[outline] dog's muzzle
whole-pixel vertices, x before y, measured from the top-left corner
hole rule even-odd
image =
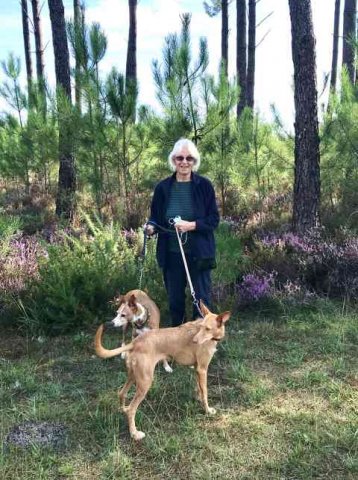
[[[114,324],[113,325],[113,321],[108,321],[103,324],[104,328],[104,330],[112,329],[116,328]]]

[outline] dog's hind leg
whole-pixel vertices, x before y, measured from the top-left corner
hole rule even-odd
[[[132,438],[137,441],[142,439],[145,437],[145,433],[137,430],[135,423],[135,418],[136,412],[140,404],[145,397],[151,385],[152,381],[151,381],[144,385],[142,383],[139,387],[137,384],[137,389],[134,397],[128,407],[126,407],[125,411],[127,415],[130,433]]]
[[[162,361],[164,369],[168,373],[172,373],[173,371],[173,370],[170,366],[167,360],[166,359]]]
[[[128,354],[126,360],[127,376],[127,380],[123,387],[122,388],[118,393],[120,405],[120,410],[121,408],[124,412],[125,411],[126,405],[125,406],[126,401],[126,397],[131,387],[135,382],[135,379],[131,363],[131,359],[130,354]]]
[[[126,407],[125,403],[126,401],[126,397],[129,390],[134,383],[134,381],[133,377],[129,377],[127,380],[127,381],[120,391],[118,393],[120,405],[120,409],[123,409],[123,411]]]
[[[137,363],[135,370],[133,371],[135,379],[136,387],[136,392],[131,402],[128,407],[124,410],[127,415],[129,428],[131,437],[135,440],[142,440],[145,436],[144,432],[138,431],[135,424],[135,418],[136,412],[140,404],[145,397],[152,383],[154,374],[154,366],[150,366],[146,365],[143,369],[138,367]]]

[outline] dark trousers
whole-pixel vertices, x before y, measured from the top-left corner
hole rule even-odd
[[[167,252],[166,263],[163,273],[165,285],[168,294],[169,308],[173,327],[177,326],[183,323],[185,319],[185,290],[187,283],[187,279],[184,265],[181,253]],[[194,262],[190,255],[186,255],[188,267],[195,292],[197,301],[202,300],[206,306],[210,307],[211,279],[211,270],[199,271],[196,267]],[[193,319],[199,318],[200,314],[193,304]]]

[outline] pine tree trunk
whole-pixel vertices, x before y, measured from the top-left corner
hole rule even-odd
[[[126,85],[131,84],[137,86],[137,62],[136,55],[137,33],[137,22],[136,18],[137,0],[128,0],[129,8],[129,25],[128,46],[127,50],[126,71]]]
[[[222,64],[225,72],[226,78],[228,75],[228,37],[229,33],[228,26],[228,0],[222,0],[222,17],[221,40],[221,58]]]
[[[346,66],[350,80],[354,85],[355,81],[355,47],[353,43],[356,39],[356,20],[357,0],[345,0],[344,12],[343,27],[343,48],[342,65]]]
[[[248,19],[249,17],[248,26],[248,56],[247,79],[247,106],[253,109],[254,107],[254,97],[255,75],[255,64],[256,42],[256,0],[249,0],[248,7]]]
[[[42,32],[40,15],[39,0],[31,0],[32,4],[33,17],[34,31],[35,38],[36,58],[36,63],[37,79],[42,89],[44,88],[44,54],[42,38]]]
[[[30,43],[29,24],[28,13],[27,0],[21,0],[22,18],[23,32],[24,46],[26,66],[27,77],[28,91],[29,100],[31,96],[32,77],[33,75],[32,67],[32,63],[30,51]]]
[[[338,53],[339,31],[340,9],[340,0],[335,0],[334,23],[333,43],[332,52],[332,56],[331,79],[330,85],[332,93],[336,91],[337,72],[338,58]]]
[[[80,83],[81,69],[79,55],[76,46],[75,47],[75,103],[79,110],[81,110],[81,87]],[[74,19],[75,39],[77,39],[79,32],[81,29],[81,0],[74,0],[73,4],[74,8]]]
[[[292,53],[294,68],[295,131],[295,170],[293,208],[293,229],[301,233],[318,225],[319,217],[320,187],[320,162],[317,105],[316,66],[315,41],[312,18],[311,4],[310,0],[289,0],[292,37]]]
[[[238,84],[240,88],[240,96],[239,101],[237,107],[237,118],[239,119],[244,108],[246,104],[246,93],[247,71],[247,51],[246,32],[247,28],[246,13],[246,0],[236,0],[237,16],[237,55],[236,62],[237,70]]]
[[[73,152],[73,133],[68,121],[66,121],[65,114],[61,114],[62,102],[58,96],[59,122],[59,170],[58,189],[56,203],[56,215],[69,219],[73,217],[75,206],[76,179]],[[71,104],[71,89],[70,78],[69,55],[66,33],[64,11],[62,0],[48,0],[52,30],[57,88],[62,90],[65,94]]]

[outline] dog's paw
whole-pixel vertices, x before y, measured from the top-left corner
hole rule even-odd
[[[208,407],[207,411],[205,412],[209,415],[213,415],[216,414],[216,409],[211,407]]]
[[[140,431],[136,431],[136,432],[131,433],[131,438],[132,436],[133,440],[138,441],[142,440],[145,436],[145,433]]]
[[[172,373],[173,371],[173,370],[168,363],[164,363],[163,365],[166,372],[168,373]]]

